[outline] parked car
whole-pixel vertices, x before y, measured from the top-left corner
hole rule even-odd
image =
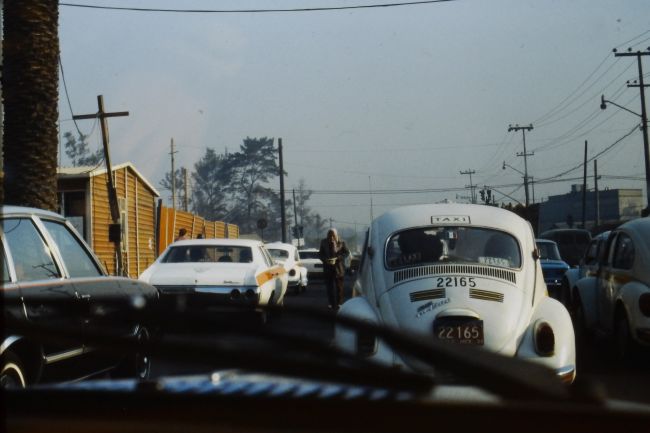
[[[308,269],[308,275],[311,277],[323,277],[323,264],[320,258],[319,254],[319,250],[315,248],[308,248],[299,250],[299,254],[301,258],[301,264]]]
[[[606,231],[592,238],[583,256],[579,262],[578,267],[571,268],[565,272],[562,280],[562,284],[560,294],[560,301],[571,311],[573,311],[577,297],[575,295],[577,292],[576,284],[581,279],[588,276],[595,276],[598,270],[599,262],[606,251],[605,246],[611,231]]]
[[[349,269],[351,274],[354,274],[358,272],[361,259],[361,255],[362,254],[355,252],[351,254],[350,263],[350,267]]]
[[[560,297],[563,277],[569,266],[561,257],[556,242],[543,239],[537,239],[536,242],[543,274],[549,295],[561,301]]]
[[[15,327],[22,323],[51,328],[79,331],[83,333],[101,332],[116,336],[132,336],[140,340],[151,338],[153,324],[133,321],[125,310],[135,303],[142,307],[154,305],[158,297],[157,290],[146,283],[126,278],[107,276],[99,261],[75,230],[62,216],[52,212],[27,207],[3,206],[0,212],[0,260],[2,264],[2,293],[6,318],[3,339],[0,349],[2,366],[0,380],[2,387],[23,386],[44,382],[75,380],[111,370],[116,375],[134,376],[146,380],[150,371],[150,359],[144,352],[127,356],[97,351],[82,340],[48,342],[23,335]]]
[[[375,219],[371,224],[360,271],[354,289],[357,296],[344,303],[339,314],[403,329],[440,342],[478,346],[503,355],[516,357],[540,363],[554,370],[563,380],[571,382],[575,375],[575,339],[569,313],[561,303],[547,295],[532,229],[529,223],[509,211],[489,206],[454,204],[434,204],[401,207],[390,211]],[[336,326],[335,343],[342,350],[359,353],[384,364],[420,370],[425,368],[412,358],[400,356],[371,334],[367,335]]]
[[[179,301],[190,308],[229,311],[231,306],[255,309],[261,322],[265,323],[267,319],[267,311],[258,307],[268,305],[283,305],[287,284],[287,273],[283,267],[275,263],[261,241],[238,239],[196,239],[178,241],[171,244],[167,248],[154,263],[141,274],[140,279],[157,287],[164,302],[178,305]]]
[[[620,360],[626,360],[641,346],[650,347],[650,218],[641,218],[624,223],[610,233],[605,243],[602,253],[597,256],[596,272],[581,279],[576,284],[576,325],[587,331],[593,331],[600,335],[613,337],[616,354]]]
[[[282,265],[287,273],[288,277],[288,289],[292,289],[297,294],[305,291],[308,283],[308,271],[306,267],[302,266],[299,253],[296,247],[290,244],[278,242],[266,244],[266,248],[276,263]]]
[[[554,229],[545,231],[539,235],[539,238],[555,241],[558,246],[560,255],[567,264],[572,267],[578,266],[580,260],[583,256],[585,251],[591,240],[591,234],[588,230],[580,229]]]

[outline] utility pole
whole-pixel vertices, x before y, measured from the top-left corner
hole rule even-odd
[[[172,194],[172,207],[175,211],[176,207],[176,186],[175,167],[175,163],[174,154],[179,153],[174,150],[174,140],[175,139],[171,138],[171,149],[170,153],[171,157],[171,172]]]
[[[297,213],[297,207],[296,200],[295,189],[292,189],[293,200],[294,218],[294,225],[295,231],[298,247],[302,246],[301,245],[300,242],[301,236],[302,238],[298,224]]]
[[[595,206],[596,210],[595,215],[595,227],[599,227],[600,225],[600,208],[599,193],[598,184],[597,163],[597,159],[595,159],[594,162],[594,177],[595,199]]]
[[[184,211],[188,212],[189,208],[188,189],[188,174],[187,170],[184,166],[182,169],[183,170],[184,178]]]
[[[519,126],[517,123],[515,126],[509,125],[508,132],[521,130],[523,138],[523,153],[518,153],[515,155],[524,157],[524,177],[525,199],[525,203],[527,208],[529,205],[529,195],[528,182],[527,159],[528,156],[533,156],[534,152],[528,154],[526,149],[525,132],[527,131],[531,131],[534,125],[530,124],[527,126]]]
[[[639,78],[638,83],[640,84],[631,84],[628,82],[627,88],[636,87],[640,88],[641,114],[642,121],[641,126],[643,137],[645,163],[646,181],[646,193],[647,207],[643,210],[642,215],[647,217],[650,213],[650,152],[648,136],[648,122],[645,99],[645,87],[650,87],[644,84],[644,80],[641,56],[646,56],[650,55],[650,48],[644,52],[638,51],[633,53],[630,47],[627,53],[618,53],[616,49],[614,49],[615,57],[631,57],[633,56],[637,58]]]
[[[371,176],[368,176],[369,181],[369,185],[370,205],[370,220],[371,224],[374,218],[373,211],[373,200],[372,191],[371,180]]]
[[[115,244],[117,255],[117,266],[116,273],[119,275],[125,275],[123,265],[121,242],[122,229],[121,228],[120,213],[117,193],[113,176],[112,167],[110,158],[109,139],[107,118],[112,117],[121,117],[130,115],[128,111],[118,112],[105,112],[104,108],[103,95],[97,95],[98,107],[98,112],[93,114],[79,115],[72,116],[74,120],[91,119],[99,118],[101,130],[104,157],[107,173],[107,185],[111,215],[113,223],[109,229],[109,239]]]
[[[588,146],[588,142],[589,141],[585,140],[584,154],[583,173],[582,209],[582,228],[586,230],[586,209],[587,187],[587,164]]]
[[[278,138],[279,160],[279,165],[280,187],[281,213],[281,223],[282,227],[281,231],[282,241],[285,244],[287,240],[286,233],[286,216],[285,203],[284,180],[283,159],[282,138]]]
[[[475,170],[470,169],[465,171],[460,171],[461,176],[462,175],[469,175],[470,183],[469,187],[470,189],[470,200],[472,204],[476,204],[476,200],[473,182],[472,181],[472,174],[476,174]]]

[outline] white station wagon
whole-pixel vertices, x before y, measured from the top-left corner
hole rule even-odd
[[[548,296],[532,229],[529,223],[512,212],[490,206],[457,204],[413,205],[395,209],[375,219],[369,229],[353,298],[343,304],[340,314],[409,331],[430,338],[455,344],[476,345],[497,353],[538,362],[553,369],[562,380],[570,382],[575,378],[575,338],[570,315],[562,304]],[[385,364],[419,370],[424,368],[411,360],[400,357],[379,340],[369,341],[344,327],[336,327],[335,341],[339,348],[372,358]]]
[[[305,291],[308,283],[308,271],[306,267],[302,266],[300,256],[296,247],[291,244],[279,242],[274,242],[265,244],[268,251],[276,263],[282,265],[286,270],[288,277],[288,289],[292,289],[297,294]]]
[[[142,273],[140,279],[158,288],[162,299],[169,298],[183,299],[181,304],[201,307],[220,306],[249,306],[254,308],[266,305],[282,305],[287,287],[287,275],[283,267],[275,263],[261,241],[237,239],[198,239],[173,242],[149,268]],[[261,321],[266,322],[266,311],[258,309]]]

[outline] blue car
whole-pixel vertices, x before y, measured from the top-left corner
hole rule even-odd
[[[544,278],[550,296],[559,299],[562,282],[562,278],[567,270],[569,269],[569,265],[561,258],[556,242],[544,239],[536,239],[536,244],[539,251],[541,265]]]

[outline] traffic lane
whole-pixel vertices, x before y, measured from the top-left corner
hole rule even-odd
[[[334,328],[333,324],[302,315],[294,315],[285,313],[271,319],[267,325],[268,329],[283,334],[306,338],[311,338],[329,345],[334,337]],[[162,343],[169,342],[181,342],[185,343],[194,341],[198,344],[203,344],[211,339],[236,347],[259,350],[261,355],[277,350],[277,343],[261,340],[255,336],[249,337],[233,335],[211,337],[204,332],[197,333],[180,325],[164,329],[160,339]],[[152,357],[151,377],[156,378],[165,376],[209,373],[217,369],[233,367],[226,364],[207,363],[200,360],[189,360],[185,362],[176,362]],[[284,305],[288,307],[299,307],[322,308],[324,312],[328,310],[327,293],[323,279],[311,278],[306,291],[297,295],[289,291],[285,297]],[[354,277],[347,276],[345,280],[344,288],[345,300],[351,296]],[[238,315],[232,317],[232,327],[243,321],[256,319],[251,315]]]
[[[596,338],[592,336],[580,336],[576,342],[577,366],[577,375],[601,385],[609,398],[650,403],[650,350],[640,350],[634,358],[626,362],[615,359],[613,341],[603,338]]]
[[[606,340],[585,337],[577,340],[577,376],[601,384],[605,389],[606,395],[610,398],[650,403],[650,368],[650,356],[646,350],[632,364],[624,365],[614,359],[611,344]],[[284,314],[272,320],[267,326],[271,329],[286,334],[312,338],[328,343],[333,340],[334,330],[331,324],[299,315]],[[224,365],[208,364],[195,361],[179,363],[153,358],[152,363],[152,377],[175,375],[210,373],[216,369],[228,367]],[[298,295],[289,293],[285,300],[285,306],[322,308],[325,312],[328,304],[324,282],[320,279],[311,279],[306,291]],[[260,352],[277,350],[273,343],[239,337],[220,338],[238,347],[259,348]],[[194,338],[198,341],[205,342],[204,336],[200,338],[186,333],[170,333],[163,336],[163,340],[187,341]],[[349,299],[354,278],[346,276],[345,287],[345,299]]]

